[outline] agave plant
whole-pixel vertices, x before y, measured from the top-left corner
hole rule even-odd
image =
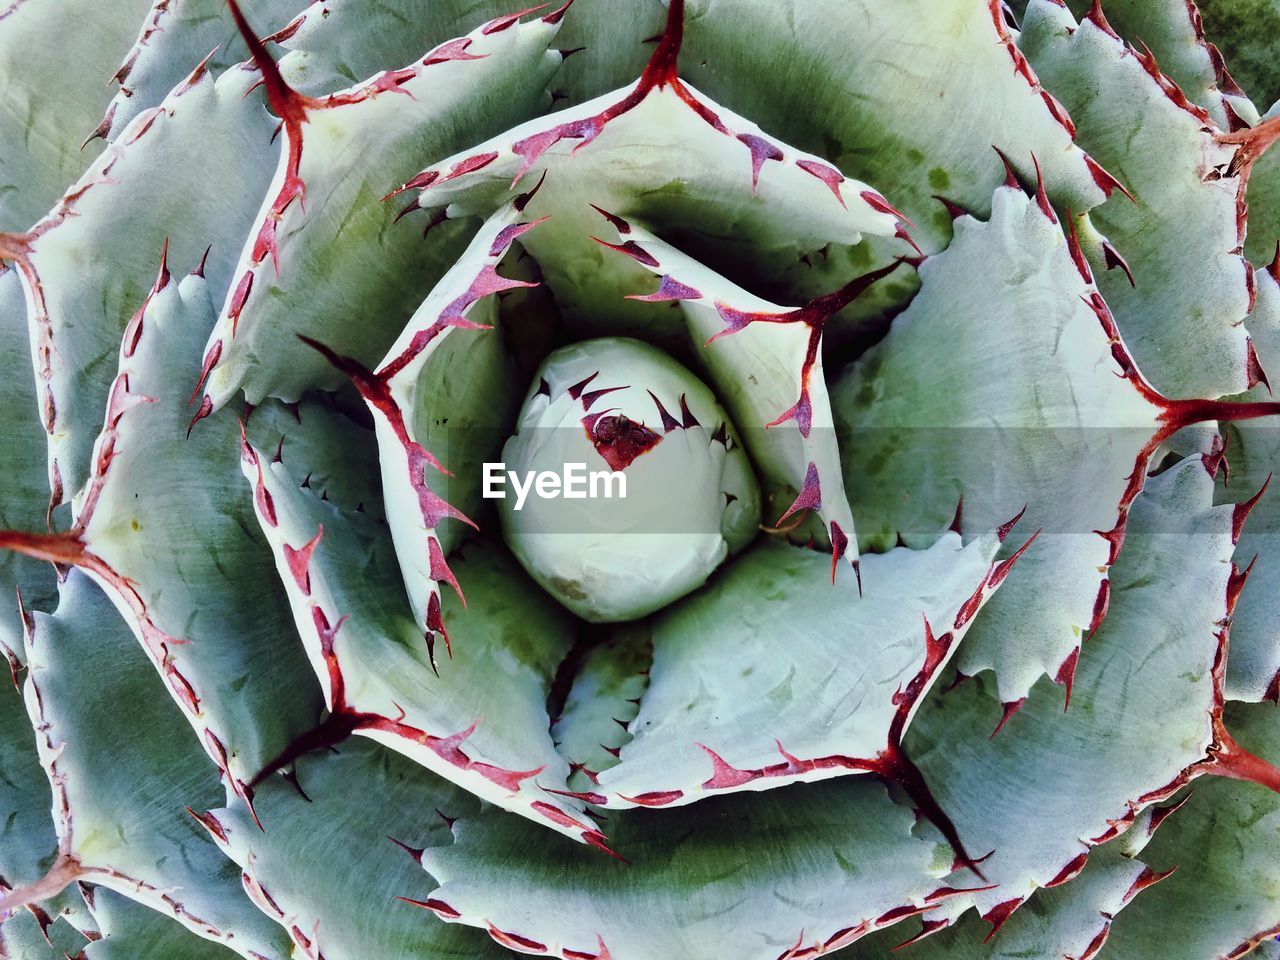
[[[489,0],[10,0],[0,12],[0,397],[4,482],[0,490],[0,644],[16,691],[0,688],[0,957],[26,960],[490,958],[519,953],[582,960],[884,958],[905,942],[915,957],[1145,960],[1280,954],[1280,672],[1280,499],[1266,487],[1280,450],[1268,373],[1280,364],[1280,168],[1280,104],[1276,5],[1268,0],[1029,0],[583,0],[517,12]]]

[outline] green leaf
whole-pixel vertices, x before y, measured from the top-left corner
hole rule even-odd
[[[290,84],[305,94],[318,95],[358,82],[381,70],[395,69],[450,38],[462,36],[478,24],[511,16],[519,5],[505,0],[441,0],[425,5],[416,0],[380,0],[375,5],[359,0],[316,0],[280,33],[280,43],[290,52],[280,60],[280,70]],[[650,53],[643,40],[661,33],[665,10],[659,0],[638,0],[628,8],[628,17],[620,18],[610,0],[575,0],[556,40],[567,58],[556,74],[553,86],[554,95],[575,104],[636,77]]]
[[[777,521],[780,525],[794,510],[811,509],[819,514],[836,557],[858,563],[854,524],[845,489],[823,363],[823,335],[828,320],[842,306],[860,294],[874,276],[854,280],[850,287],[796,308],[779,306],[755,296],[641,227],[610,213],[607,220],[620,241],[614,247],[660,278],[658,289],[650,294],[629,293],[628,299],[680,304],[695,355],[710,374],[763,478],[799,496]]]
[[[1280,246],[1280,149],[1269,149],[1255,164],[1249,178],[1248,203],[1248,229],[1245,251],[1251,263],[1260,270],[1273,263]],[[1273,119],[1280,116],[1280,111],[1274,105],[1264,119]]]
[[[1146,47],[1157,60],[1163,73],[1194,103],[1204,108],[1218,127],[1225,130],[1232,129],[1232,114],[1250,125],[1257,121],[1257,109],[1228,73],[1221,54],[1211,42],[1216,36],[1207,37],[1201,11],[1208,6],[1204,1],[1192,5],[1182,0],[1107,0],[1104,17],[1110,27],[1136,48]],[[1090,15],[1091,3],[1086,0],[1070,0],[1068,5],[1078,19]]]
[[[434,603],[435,618],[439,618],[441,584],[451,577],[446,560],[480,505],[482,462],[497,459],[504,440],[513,428],[522,395],[521,380],[504,340],[506,332],[500,321],[497,293],[534,284],[504,277],[496,272],[515,239],[535,225],[521,218],[522,204],[506,206],[486,221],[454,264],[417,309],[376,370],[371,374],[342,360],[367,401],[376,426],[385,501],[401,573],[419,626],[425,628]]]
[[[967,674],[994,668],[1002,700],[1015,704],[1044,673],[1067,681],[1081,640],[1105,610],[1106,570],[1114,552],[1111,541],[1093,531],[1123,531],[1129,502],[1139,489],[1162,413],[1143,393],[1143,382],[1127,361],[1100,296],[1077,267],[1072,248],[1053,216],[1014,185],[997,190],[990,221],[958,218],[953,245],[921,266],[922,291],[895,321],[888,335],[842,375],[831,391],[846,476],[864,544],[886,550],[900,534],[908,543],[930,543],[951,520],[962,497],[961,526],[965,534],[986,534],[1026,506],[1025,527],[1045,530],[1006,587],[995,598],[960,655],[959,669]]]
[[[1115,916],[1145,890],[1163,877],[1123,851],[1118,841],[1098,849],[1081,875],[1064,886],[1040,892],[1002,926],[995,938],[985,938],[986,933],[978,916],[971,914],[949,928],[934,927],[926,914],[918,937],[927,939],[908,941],[913,960],[1091,960],[1107,940]],[[903,932],[896,930],[878,935],[850,949],[845,960],[890,960],[903,942]]]
[[[572,671],[559,716],[554,718],[551,730],[558,751],[569,763],[572,772],[569,782],[572,790],[589,792],[597,781],[599,773],[618,763],[620,748],[631,740],[630,726],[638,713],[641,699],[648,687],[653,651],[649,621],[611,626],[605,635],[572,651],[560,669]]]
[[[27,642],[26,704],[39,733],[39,754],[54,791],[54,808],[61,856],[53,874],[63,884],[75,878],[104,886],[174,918],[200,937],[219,941],[246,958],[285,958],[284,937],[244,899],[236,868],[224,858],[185,811],[184,804],[199,808],[217,805],[223,793],[209,773],[201,748],[183,724],[127,628],[114,612],[105,596],[83,575],[72,570],[62,587],[59,608],[53,615],[36,614]]]
[[[1197,5],[1203,16],[1206,33],[1220,48],[1233,75],[1257,102],[1264,104],[1280,100],[1280,71],[1269,42],[1280,28],[1280,4],[1275,0],[1198,0]]]
[[[927,701],[916,718],[906,745],[966,843],[975,851],[994,851],[980,866],[994,888],[974,894],[972,904],[996,928],[1038,889],[1069,880],[1093,855],[1090,850],[1132,829],[1142,810],[1173,796],[1189,779],[1225,768],[1208,759],[1228,754],[1229,736],[1221,725],[1221,670],[1232,597],[1240,585],[1230,563],[1236,519],[1233,508],[1210,506],[1214,483],[1198,458],[1191,457],[1152,480],[1133,505],[1126,547],[1111,570],[1111,610],[1095,636],[1082,650],[1070,709],[1042,682],[1003,733],[987,739],[1002,710],[991,683],[981,676]]]
[[[81,153],[81,144],[99,121],[108,98],[106,83],[132,42],[151,0],[121,0],[108,8],[95,0],[14,0],[0,10],[0,77],[4,77],[5,101],[0,114],[0,231],[22,231],[40,217],[93,158],[93,152]],[[74,55],[68,55],[67,38],[74,38]]]
[[[226,948],[219,943],[196,936],[177,922],[105,887],[85,887],[101,937],[85,946],[82,955],[85,960],[214,960],[227,960],[230,956]]]
[[[1258,495],[1237,547],[1234,560],[1241,569],[1255,564],[1258,582],[1242,593],[1231,623],[1231,655],[1227,662],[1226,694],[1229,699],[1255,702],[1280,699],[1280,600],[1274,587],[1280,560],[1280,499],[1275,490],[1262,491],[1280,462],[1280,431],[1274,421],[1227,424],[1220,444],[1222,459],[1215,499],[1220,503],[1248,503]],[[1280,370],[1280,282],[1270,268],[1257,275],[1257,302],[1248,322],[1262,364]],[[1260,385],[1249,396],[1260,400],[1267,393]]]
[[[5,892],[37,882],[53,866],[58,850],[58,841],[50,815],[51,797],[48,783],[36,752],[36,736],[25,708],[20,689],[16,691],[6,675],[0,685],[0,891]],[[45,912],[55,917],[68,912],[83,923],[83,907],[71,896],[64,895],[42,907]],[[0,927],[0,946],[4,945],[5,927]],[[11,923],[16,911],[4,923]],[[20,642],[16,650],[24,650]]]
[[[950,863],[950,851],[913,836],[911,812],[892,803],[881,786],[865,779],[788,787],[763,793],[711,799],[675,814],[665,811],[624,811],[610,816],[610,835],[630,863],[619,863],[496,810],[461,816],[453,825],[453,844],[428,846],[422,865],[440,884],[426,903],[441,919],[485,928],[497,942],[519,952],[562,957],[655,960],[672,957],[772,960],[811,947],[831,951],[958,895],[935,879]]]
[[[447,817],[475,811],[478,802],[465,792],[379,745],[355,738],[333,751],[307,756],[298,762],[296,786],[277,778],[262,785],[258,799],[264,821],[270,825],[264,834],[240,808],[212,810],[200,818],[214,839],[242,869],[245,889],[264,913],[287,930],[296,947],[294,956],[335,960],[493,960],[506,955],[474,931],[443,925],[416,908],[428,904],[432,885],[415,861],[416,851],[397,847],[397,841],[442,842],[448,838]],[[518,823],[518,818],[495,814]]]
[[[1134,197],[1114,196],[1083,219],[1082,238],[1102,291],[1137,362],[1157,388],[1185,395],[1216,396],[1239,393],[1252,386],[1248,340],[1242,322],[1250,307],[1249,267],[1240,252],[1244,227],[1237,208],[1244,185],[1233,164],[1238,148],[1220,141],[1210,116],[1167,83],[1151,59],[1144,59],[1107,28],[1088,18],[1078,24],[1066,8],[1050,0],[1031,0],[1019,45],[1051,91],[1073,112],[1079,143],[1114,174]]]
[[[50,477],[59,500],[80,490],[92,471],[91,450],[107,401],[123,331],[151,288],[158,255],[165,244],[176,263],[194,264],[209,250],[204,272],[216,298],[229,285],[235,254],[234,240],[248,232],[254,211],[270,177],[273,124],[257,96],[245,98],[257,79],[239,68],[215,80],[206,70],[198,70],[159,106],[141,114],[34,228],[17,260],[26,291],[29,324],[39,378],[41,410],[49,437]],[[200,372],[197,363],[176,372],[189,394]]]
[[[9,960],[65,960],[69,956],[78,956],[72,951],[80,951],[86,946],[87,937],[66,921],[59,920],[46,927],[34,914],[22,910],[0,923],[0,955]]]
[[[783,0],[764,4],[748,0],[690,0],[684,75],[708,94],[759,123],[776,136],[821,156],[847,174],[875,184],[913,223],[912,235],[928,254],[944,249],[951,237],[951,220],[933,195],[941,195],[982,217],[987,215],[992,193],[1003,175],[991,145],[1001,148],[1028,182],[1036,176],[1030,155],[1037,155],[1055,202],[1081,212],[1101,202],[1114,184],[1074,143],[1066,111],[1042,88],[1014,44],[998,4],[948,0]],[[832,246],[828,256],[774,265],[788,268],[780,284],[792,299],[806,299],[838,287],[851,278],[890,263],[902,246],[874,240],[855,247]],[[865,327],[867,318],[904,304],[916,289],[911,276],[882,281],[846,312],[854,329]]]
[[[1009,573],[1011,565],[991,565],[999,543],[993,535],[962,548],[959,536],[951,532],[926,551],[902,549],[863,558],[864,594],[860,597],[851,570],[838,571],[834,585],[827,580],[829,560],[816,552],[771,541],[747,551],[704,589],[655,617],[649,629],[654,651],[649,683],[618,764],[599,774],[596,802],[614,807],[684,805],[721,791],[762,790],[796,781],[811,781],[867,771],[892,774],[892,758],[915,712],[989,596]]]
[[[314,723],[323,705],[318,692],[292,682],[305,668],[304,650],[296,643],[282,592],[271,574],[271,556],[253,521],[252,504],[237,481],[239,424],[229,410],[199,424],[187,435],[192,416],[185,373],[192,369],[214,317],[205,279],[193,274],[177,282],[164,266],[149,297],[127,329],[103,429],[95,448],[93,478],[75,500],[76,525],[53,539],[52,551],[63,548],[111,594],[213,761],[226,775],[227,788],[248,799],[248,784],[263,765]]]
[[[369,366],[383,355],[430,284],[460,254],[465,232],[459,223],[446,227],[427,242],[409,225],[394,226],[398,205],[380,200],[424,161],[530,114],[544,102],[545,87],[562,57],[549,49],[559,20],[549,16],[485,33],[482,26],[463,38],[445,43],[400,69],[375,75],[362,83],[321,98],[304,97],[288,88],[268,60],[259,65],[269,73],[273,110],[284,119],[280,162],[253,229],[247,233],[230,289],[205,353],[206,396],[219,408],[243,388],[252,404],[269,395],[294,401],[308,388],[337,386],[343,376],[296,337],[303,333]]]
[[[571,618],[525,576],[505,551],[485,543],[454,551],[451,574],[460,586],[428,609],[425,637],[405,594],[387,524],[345,504],[322,498],[315,485],[300,485],[311,466],[312,439],[334,429],[326,418],[305,416],[286,438],[281,462],[246,445],[242,467],[254,490],[258,521],[272,548],[296,623],[332,714],[324,729],[336,740],[354,732],[378,740],[483,798],[583,840],[599,843],[600,833],[583,815],[581,802],[552,794],[543,787],[564,789],[569,766],[555,751],[545,705],[552,678],[574,639]],[[302,748],[324,745],[322,738],[299,743]],[[476,690],[489,691],[483,701],[476,701]],[[457,598],[465,590],[467,606]]]
[[[1235,958],[1268,954],[1251,952],[1255,946],[1280,934],[1280,797],[1238,780],[1218,779],[1197,785],[1186,805],[1157,834],[1144,856],[1154,863],[1176,869],[1176,873],[1118,918],[1102,960],[1145,960],[1173,956]],[[1231,705],[1227,710],[1227,722],[1246,747],[1280,761],[1280,739],[1273,705]]]
[[[575,332],[584,335],[636,335],[643,338],[670,332],[663,307],[622,299],[618,291],[633,289],[644,268],[612,255],[590,239],[601,223],[591,205],[687,237],[694,251],[713,247],[740,270],[764,277],[829,243],[856,244],[864,235],[895,237],[905,229],[888,201],[866,184],[847,177],[819,157],[791,147],[682,82],[675,74],[680,32],[669,27],[639,81],[579,105],[524,123],[488,141],[434,163],[408,181],[404,189],[417,189],[417,207],[486,216],[509,199],[520,185],[542,184],[526,208],[530,216],[550,216],[550,221],[523,241],[539,264]]]
[[[0,459],[5,471],[5,491],[0,503],[0,529],[40,529],[45,523],[50,499],[44,439],[38,416],[35,381],[26,333],[25,310],[17,270],[0,273],[0,408],[6,415],[5,429],[0,442]],[[29,607],[47,609],[57,599],[54,569],[46,562],[0,550],[0,656],[20,656],[23,630],[17,607],[17,592]]]
[[[120,86],[107,109],[100,135],[113,142],[138,114],[161,103],[173,88],[202,62],[216,76],[245,59],[248,52],[226,12],[226,0],[155,0],[142,23],[142,28],[114,78]],[[305,5],[303,0],[242,0],[242,6],[252,22],[270,30],[279,29]]]

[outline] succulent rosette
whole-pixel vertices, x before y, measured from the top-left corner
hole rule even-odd
[[[1280,957],[1280,533],[1270,473],[1280,461],[1280,410],[1267,377],[1280,363],[1280,124],[1279,9],[1269,0],[1029,0],[583,0],[517,12],[489,0],[10,0],[0,11],[0,404],[5,484],[0,489],[0,645],[13,683],[0,690],[0,958],[414,960],[542,955],[571,960],[804,960],[824,954],[1052,960]]]

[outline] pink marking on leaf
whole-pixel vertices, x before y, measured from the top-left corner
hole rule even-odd
[[[455,766],[466,769],[470,761],[466,754],[460,749],[462,743],[473,734],[478,725],[479,721],[477,720],[464,730],[446,737],[437,739],[429,745],[435,753],[447,762]]]
[[[1081,648],[1077,647],[1064,659],[1055,676],[1055,683],[1065,686],[1066,690],[1064,712],[1069,709],[1073,688],[1075,672],[1077,667]]]
[[[593,237],[596,242],[608,248],[624,254],[646,267],[657,268],[661,265],[655,258],[634,241],[626,241],[620,244],[615,244]]]
[[[1251,389],[1260,383],[1266,387],[1268,394],[1273,394],[1269,378],[1259,359],[1253,342],[1250,337],[1247,341],[1246,372],[1248,389]]]
[[[714,751],[700,743],[695,744],[706,753],[712,762],[712,776],[701,784],[702,788],[707,790],[730,789],[750,782],[758,778],[759,774],[755,771],[738,769],[729,764]]]
[[[466,607],[466,600],[455,576],[448,564],[437,536],[428,536],[428,544],[430,571],[429,575],[432,580],[438,582],[445,582],[450,584],[462,603]]]
[[[801,510],[821,511],[822,501],[818,472],[815,464],[810,460],[807,469],[805,479],[800,492],[796,499],[779,519],[775,525],[780,525],[795,513]]]
[[[1120,190],[1131,202],[1137,202],[1133,194],[1118,180],[1102,167],[1087,153],[1084,158],[1088,169],[1095,183],[1103,192],[1108,199],[1116,189]]]
[[[1269,474],[1262,486],[1249,500],[1236,504],[1233,509],[1232,524],[1232,543],[1238,543],[1248,517],[1268,488],[1273,474]]]
[[[539,774],[545,769],[545,765],[530,770],[520,771],[512,770],[477,761],[471,761],[466,768],[479,774],[491,782],[514,793],[519,793],[523,781]]]
[[[1015,701],[1008,702],[1003,704],[1002,715],[997,725],[988,739],[994,740],[1008,723],[1021,709],[1025,705],[1027,697],[1023,697]]]
[[[425,56],[421,62],[424,67],[451,61],[462,61],[484,59],[488,54],[474,55],[466,52],[473,42],[468,36],[448,41],[436,47]]]
[[[1036,187],[1035,198],[1038,207],[1045,216],[1051,223],[1056,225],[1058,221],[1056,214],[1049,200],[1043,173],[1036,156],[1033,151],[1031,156],[1036,175]]]
[[[838,523],[834,520],[829,523],[829,535],[832,546],[831,578],[834,586],[838,561],[844,556],[850,541],[848,537]]]
[[[493,19],[484,25],[481,31],[482,35],[491,35],[507,29],[516,24],[525,15],[538,12],[546,8],[548,4],[545,3]]]
[[[466,158],[454,164],[446,174],[439,179],[441,183],[449,181],[487,167],[497,159],[498,153],[493,150]]]
[[[627,796],[619,794],[620,798],[630,803],[647,807],[658,807],[665,806],[683,797],[683,791],[679,790],[657,791],[644,793],[634,796]]]
[[[843,207],[847,207],[840,189],[840,184],[844,182],[846,178],[836,168],[824,163],[806,159],[802,159],[795,162],[798,168],[822,181],[831,191]]]
[[[657,408],[660,416],[664,434],[679,428],[680,424],[668,411],[651,389],[647,391]]]
[[[1137,286],[1133,274],[1127,262],[1123,257],[1109,241],[1103,241],[1102,250],[1105,265],[1108,270],[1120,268],[1132,287]]]
[[[1071,860],[1056,874],[1054,878],[1045,884],[1045,888],[1052,888],[1066,884],[1077,877],[1084,869],[1087,863],[1090,851],[1085,850]]]
[[[500,945],[519,953],[538,955],[545,955],[548,951],[545,945],[533,939],[514,933],[500,930],[487,920],[486,924],[490,937]]]
[[[625,219],[613,214],[594,204],[588,204],[611,224],[620,235],[625,236],[631,232],[631,226]]]
[[[236,288],[229,305],[227,313],[232,325],[231,332],[233,339],[236,333],[239,318],[253,286],[254,274],[252,270],[248,270],[242,276]]]
[[[797,403],[773,420],[766,424],[766,428],[771,428],[792,420],[796,422],[802,436],[807,439],[810,433],[812,425],[812,405],[807,385],[802,388],[801,395]]]
[[[321,524],[313,538],[301,547],[296,549],[286,543],[282,545],[282,552],[289,570],[302,593],[308,597],[311,593],[311,582],[309,568],[310,561],[315,549],[323,534],[323,527]]]
[[[750,153],[752,172],[752,189],[754,194],[758,185],[759,174],[764,163],[769,160],[782,161],[784,153],[774,144],[760,136],[753,134],[739,134],[736,139],[748,147]]]
[[[873,190],[865,190],[860,192],[861,198],[876,211],[892,216],[910,226],[914,226],[913,222],[893,206],[880,194]]]
[[[565,960],[613,960],[611,952],[605,944],[601,935],[597,934],[597,953],[592,953],[565,948],[561,949]]]
[[[661,302],[677,300],[699,300],[703,296],[700,291],[677,280],[669,274],[664,274],[661,278],[658,289],[653,293],[645,295],[628,295],[625,299],[645,302]]]
[[[559,825],[582,831],[589,830],[587,826],[566,812],[554,806],[543,801],[535,801],[531,803],[531,808],[549,820]]]
[[[461,913],[445,902],[437,898],[429,898],[425,900],[417,900],[397,895],[396,899],[407,904],[419,907],[430,911],[442,919],[448,921],[456,920],[462,917]]]
[[[1069,251],[1076,268],[1084,283],[1091,285],[1094,280],[1091,269],[1079,241],[1076,222],[1069,209],[1067,217],[1069,228],[1067,238]]]
[[[984,943],[989,942],[1024,901],[1023,897],[1018,897],[999,903],[986,913],[982,915],[982,919],[993,926],[991,930],[984,939]]]
[[[498,257],[504,253],[513,241],[538,225],[546,221],[550,217],[543,217],[533,221],[511,224],[503,228],[495,238],[488,252],[489,257]]]
[[[1109,578],[1104,577],[1099,586],[1098,592],[1095,598],[1091,621],[1086,636],[1086,640],[1091,639],[1101,625],[1109,609],[1111,586]]]
[[[1122,897],[1121,904],[1126,904],[1144,890],[1168,878],[1177,870],[1177,866],[1165,871],[1157,872],[1147,865]]]

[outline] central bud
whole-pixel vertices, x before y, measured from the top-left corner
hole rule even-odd
[[[515,434],[506,441],[500,473],[492,463],[486,470],[486,496],[498,497],[506,541],[529,574],[570,610],[592,623],[641,618],[699,587],[727,556],[747,546],[758,530],[760,503],[758,484],[729,418],[711,391],[693,373],[657,349],[634,339],[606,338],[576,344],[553,353],[542,363],[521,411]]]

